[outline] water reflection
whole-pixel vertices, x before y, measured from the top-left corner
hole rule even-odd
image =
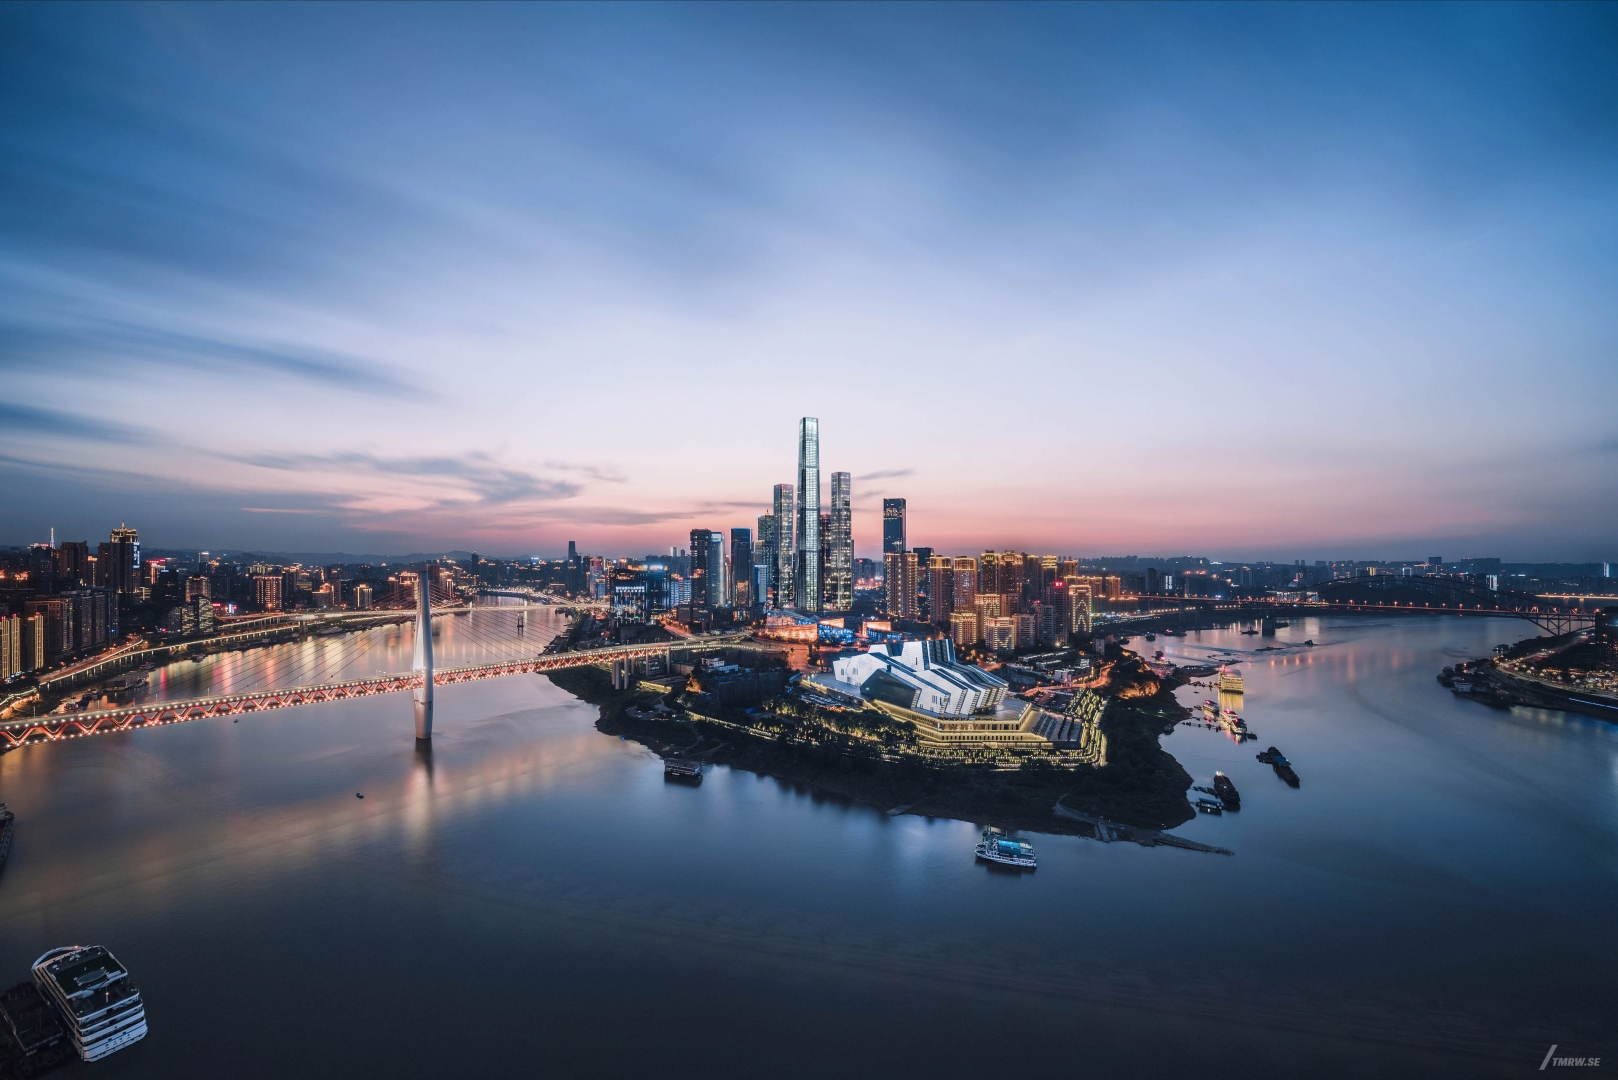
[[[358,631],[312,636],[296,642],[181,659],[150,671],[147,685],[120,699],[118,703],[181,700],[342,681],[410,670],[413,662],[414,623],[408,622]],[[566,616],[549,608],[501,610],[504,605],[490,605],[465,613],[433,619],[435,664],[440,669],[528,657],[537,653],[566,627]],[[99,705],[114,705],[112,698],[103,697]]]
[[[715,768],[699,789],[664,784],[658,761],[640,747],[593,731],[593,711],[534,675],[443,688],[432,748],[418,752],[405,697],[364,699],[19,750],[0,757],[0,796],[21,814],[18,845],[0,883],[0,975],[21,969],[47,945],[87,937],[105,941],[138,970],[159,1027],[118,1069],[127,1076],[203,1076],[227,1059],[235,1075],[290,1075],[288,1037],[330,1073],[513,1076],[582,1043],[609,1057],[575,1061],[569,1072],[651,1072],[718,1018],[741,1034],[701,1043],[702,1072],[752,1076],[790,1045],[791,1072],[904,1074],[957,1075],[994,1068],[962,1033],[1015,1026],[1020,1064],[1043,1068],[1081,1059],[1105,1074],[1152,1073],[1130,1054],[1163,1054],[1156,1070],[1254,1076],[1265,1061],[1320,1062],[1311,1072],[1470,1075],[1543,1034],[1564,1043],[1605,1027],[1618,959],[1609,901],[1618,882],[1618,743],[1611,726],[1492,711],[1448,694],[1431,677],[1452,653],[1492,647],[1499,630],[1438,620],[1301,620],[1261,653],[1230,630],[1161,643],[1176,663],[1237,656],[1245,684],[1239,708],[1264,745],[1281,745],[1304,781],[1294,790],[1220,732],[1181,727],[1162,741],[1200,784],[1221,768],[1243,792],[1241,812],[1188,821],[1182,833],[1237,851],[1234,859],[1039,834],[1040,872],[1012,878],[988,874],[972,860],[973,823],[898,817],[750,773]],[[754,1028],[771,1033],[768,1048],[745,1041]],[[424,988],[430,988],[432,1023],[420,1022]],[[344,1018],[315,1030],[308,1016]]]

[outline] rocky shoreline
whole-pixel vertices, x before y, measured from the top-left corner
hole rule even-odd
[[[1168,830],[1196,817],[1187,797],[1192,778],[1156,741],[1163,726],[1186,713],[1166,689],[1153,685],[1150,693],[1115,702],[1102,722],[1109,744],[1109,764],[1102,768],[1063,769],[1037,757],[1016,769],[996,769],[976,764],[927,765],[919,757],[889,761],[832,738],[816,743],[769,741],[731,726],[707,723],[701,718],[659,718],[649,711],[665,698],[647,691],[614,690],[605,671],[587,666],[548,674],[554,684],[601,709],[595,727],[604,733],[638,741],[663,757],[691,753],[708,761],[764,775],[883,810],[957,819],[1004,828],[1094,836],[1093,818],[1136,829]],[[1080,816],[1061,816],[1052,808],[1062,801]]]

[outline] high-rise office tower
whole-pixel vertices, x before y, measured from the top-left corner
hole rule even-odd
[[[729,597],[723,534],[715,531],[708,534],[707,543],[707,558],[710,571],[707,589],[707,603],[710,608],[725,607]]]
[[[827,610],[831,604],[830,564],[831,560],[831,516],[829,512],[822,512],[820,532],[821,540],[821,550],[819,562],[822,592],[821,599],[821,610]]]
[[[929,617],[933,623],[946,623],[954,610],[953,595],[953,560],[947,557],[934,556],[928,559],[927,590],[930,606]]]
[[[796,507],[793,484],[779,484],[774,487],[774,509],[776,546],[776,561],[773,579],[776,607],[789,608],[796,602],[796,555],[794,535]]]
[[[756,561],[756,548],[755,551],[755,562],[753,568],[753,582],[752,595],[755,605],[762,606],[767,605],[771,587],[771,569],[769,565]]]
[[[885,552],[884,557],[884,585],[887,613],[891,618],[913,620],[918,617],[916,580],[917,572],[916,558],[914,552]]]
[[[731,578],[733,583],[732,596],[733,606],[737,608],[750,608],[753,604],[753,551],[752,532],[747,528],[731,528]]]
[[[818,418],[804,416],[800,421],[798,448],[798,499],[795,541],[797,545],[798,571],[796,586],[797,608],[817,613],[821,608],[821,576],[820,572],[821,532],[819,447]]]
[[[134,596],[140,588],[141,557],[137,530],[122,525],[111,532],[109,545],[110,563],[106,585],[121,595]]]
[[[762,572],[761,578],[755,575],[755,585],[752,597],[754,603],[762,606],[772,603],[771,593],[774,588],[777,561],[776,556],[776,519],[773,513],[758,516],[756,538],[753,554],[753,564],[755,569]]]
[[[953,611],[973,611],[977,590],[977,567],[976,560],[970,557],[958,557],[953,560]]]
[[[699,606],[709,606],[711,580],[719,570],[710,561],[710,546],[708,540],[711,534],[710,529],[693,529],[690,533],[690,577],[692,592],[690,603]]]
[[[853,594],[853,556],[851,486],[851,474],[847,472],[834,472],[831,476],[831,505],[829,523],[829,554],[826,595],[828,609],[835,611],[847,611],[852,608]]]
[[[1000,587],[999,580],[999,557],[994,551],[984,551],[978,560],[978,568],[976,586],[978,594],[997,594],[1003,591]]]
[[[907,549],[906,538],[906,500],[901,498],[883,500],[883,553],[902,552]]]

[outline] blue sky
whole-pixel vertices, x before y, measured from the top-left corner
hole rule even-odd
[[[0,543],[89,536],[127,519],[153,544],[384,552],[456,546],[503,552],[659,550],[696,528],[751,525],[775,483],[793,480],[796,418],[821,417],[824,467],[854,473],[860,554],[877,550],[881,497],[908,497],[913,542],[966,552],[990,545],[1072,553],[1617,558],[1618,25],[1611,6],[292,5],[8,5],[0,11]]]

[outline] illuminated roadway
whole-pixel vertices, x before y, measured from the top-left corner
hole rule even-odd
[[[29,742],[51,741],[139,729],[194,720],[241,715],[273,709],[409,691],[422,684],[420,672],[403,672],[332,683],[168,702],[153,702],[134,706],[0,722],[0,745],[8,749]],[[437,671],[432,682],[437,686],[522,674],[539,673],[663,653],[671,650],[731,644],[748,636],[744,633],[687,638],[672,642],[584,648],[514,660]],[[434,610],[435,617],[446,610]]]

